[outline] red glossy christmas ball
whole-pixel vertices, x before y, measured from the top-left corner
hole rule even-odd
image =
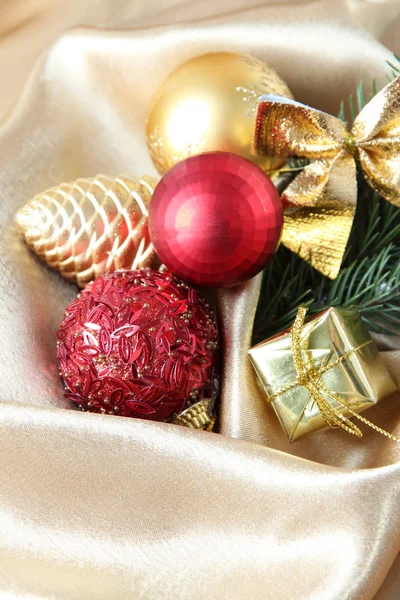
[[[64,318],[57,333],[58,343],[58,360],[67,391],[66,396],[83,410],[162,421],[166,421],[202,398],[216,398],[218,380],[216,368],[218,339],[217,326],[210,307],[194,289],[176,279],[170,274],[147,270],[132,271],[122,271],[100,277],[86,287],[78,298],[66,309]]]
[[[279,195],[270,178],[254,163],[237,155],[224,152],[210,152],[191,157],[175,165],[162,178],[154,191],[149,210],[149,229],[152,242],[161,260],[173,273],[192,283],[212,287],[229,287],[243,282],[256,274],[266,265],[278,248],[283,224],[283,210]]]

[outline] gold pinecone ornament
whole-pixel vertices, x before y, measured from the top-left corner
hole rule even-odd
[[[134,269],[144,267],[158,268],[160,263],[150,241],[147,220],[149,203],[158,180],[152,177],[132,178],[124,176],[115,176],[98,175],[92,178],[80,178],[70,183],[64,183],[37,195],[17,212],[15,221],[29,247],[52,268],[57,270],[67,279],[83,287],[99,275],[121,269]]]

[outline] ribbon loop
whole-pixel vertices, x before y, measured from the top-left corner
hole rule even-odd
[[[263,154],[285,158],[294,157],[299,157],[311,159],[332,159],[341,151],[346,130],[344,123],[333,116],[290,99],[273,95],[265,95],[260,98],[257,111],[255,134],[253,139],[254,149],[257,154]]]
[[[290,99],[271,95],[261,96],[258,106],[253,146],[256,154],[266,154],[282,158],[303,157],[313,160],[283,192],[282,199],[289,206],[282,239],[284,245],[310,263],[315,268],[332,279],[337,277],[349,237],[357,200],[356,170],[355,159],[359,162],[371,187],[393,204],[400,206],[400,76],[378,93],[361,111],[355,120],[351,132],[347,132],[345,125],[340,119]],[[334,246],[325,242],[333,231]],[[309,246],[305,252],[304,243]],[[340,239],[336,238],[340,231]]]

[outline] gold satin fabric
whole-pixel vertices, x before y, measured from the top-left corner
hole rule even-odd
[[[400,596],[400,447],[363,427],[362,442],[338,431],[322,432],[289,445],[271,408],[260,394],[247,356],[260,276],[239,289],[219,292],[219,305],[225,348],[225,364],[218,434],[194,431],[182,427],[67,411],[55,363],[55,332],[66,306],[78,289],[44,266],[17,236],[12,221],[14,212],[37,193],[56,184],[100,172],[156,175],[145,145],[144,119],[151,97],[168,72],[193,55],[208,51],[231,50],[250,53],[274,66],[299,100],[336,115],[341,97],[346,97],[363,77],[367,88],[374,74],[381,88],[385,83],[385,62],[392,54],[356,23],[361,23],[379,36],[389,34],[400,13],[399,3],[373,2],[250,2],[229,0],[143,2],[109,1],[63,2],[1,2],[2,29],[0,70],[7,94],[2,106],[4,121],[0,131],[0,458],[0,598],[15,600],[206,600],[370,600],[397,600]],[[368,411],[368,417],[381,427],[400,433],[399,394]],[[13,112],[6,115],[36,54],[67,26],[80,23],[96,25],[113,22],[115,29],[80,28],[66,33],[39,59]],[[384,357],[399,385],[400,351],[385,353]]]

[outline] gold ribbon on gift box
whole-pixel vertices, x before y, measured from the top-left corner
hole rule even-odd
[[[346,409],[351,415],[381,434],[400,444],[400,437],[390,433],[376,425],[352,409],[348,402],[338,394],[327,387],[321,379],[322,375],[339,364],[347,360],[349,356],[356,353],[367,344],[372,343],[372,339],[366,341],[350,350],[325,367],[317,368],[310,357],[311,366],[307,365],[303,359],[301,341],[307,308],[300,307],[291,330],[291,351],[298,378],[290,384],[282,387],[267,399],[271,402],[291,389],[300,386],[306,388],[311,397],[315,401],[326,424],[332,428],[341,428],[349,433],[361,438],[363,435],[360,429],[336,407],[335,403],[340,407]]]
[[[357,200],[356,161],[358,161],[368,183],[389,202],[400,207],[400,76],[384,88],[364,107],[356,118],[350,133],[340,119],[287,98],[272,95],[262,96],[258,105],[254,141],[254,152],[282,158],[298,157],[312,160],[284,191],[282,199],[286,207],[282,242],[290,250],[297,253],[323,274],[333,279],[337,277],[353,222]]]

